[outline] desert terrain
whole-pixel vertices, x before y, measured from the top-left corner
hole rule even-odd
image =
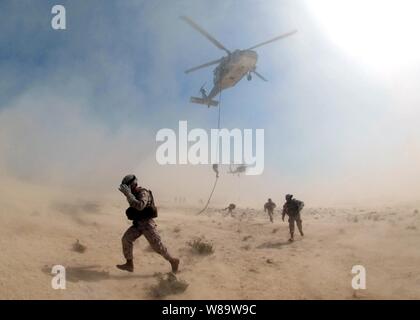
[[[159,216],[156,220],[162,239],[172,254],[181,258],[180,272],[175,276],[188,286],[178,293],[169,293],[156,298],[152,293],[160,278],[170,270],[169,264],[160,256],[151,251],[145,237],[138,239],[135,245],[135,273],[126,273],[115,268],[115,264],[124,262],[121,250],[121,236],[129,226],[124,214],[126,204],[121,197],[106,197],[86,198],[45,188],[10,182],[0,186],[0,299],[261,299],[420,299],[420,293],[420,214],[415,206],[364,208],[313,208],[307,203],[302,213],[305,237],[296,236],[296,242],[288,243],[288,223],[281,221],[280,211],[276,210],[274,223],[270,223],[268,217],[261,208],[241,208],[239,204],[233,217],[211,206],[204,214],[198,215],[199,205],[180,206],[166,202],[160,204]],[[351,270],[353,265],[363,265],[366,269],[366,290],[354,291],[351,286]],[[63,265],[66,269],[66,290],[53,290],[51,268],[55,265]],[[197,238],[212,245],[213,253],[206,255],[194,253],[188,243]],[[73,246],[77,239],[86,250],[77,251]],[[282,198],[276,200],[279,208]]]

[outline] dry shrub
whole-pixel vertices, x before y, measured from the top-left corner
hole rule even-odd
[[[191,248],[194,253],[201,255],[209,255],[213,253],[214,253],[214,251],[213,244],[204,240],[203,238],[197,238],[187,243]]]
[[[178,280],[176,276],[172,273],[168,273],[166,276],[159,273],[160,274],[156,274],[158,279],[158,283],[150,288],[150,295],[154,298],[160,299],[169,295],[178,294],[182,293],[187,289],[188,285],[187,281],[182,280]]]

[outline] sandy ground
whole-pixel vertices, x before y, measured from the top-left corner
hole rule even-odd
[[[215,210],[209,210],[206,214],[197,216],[192,208],[174,209],[164,206],[157,221],[163,241],[172,253],[182,260],[177,278],[188,283],[188,287],[183,293],[168,295],[167,299],[420,299],[420,214],[415,207],[353,208],[305,208],[302,214],[304,222],[305,238],[297,236],[295,243],[288,243],[288,224],[282,222],[278,211],[272,224],[262,210],[237,208],[235,217],[227,216]],[[12,193],[6,183],[0,190],[0,299],[151,299],[150,289],[158,282],[157,273],[167,273],[171,267],[164,259],[150,250],[144,236],[137,241],[135,247],[135,273],[126,273],[115,268],[115,264],[123,262],[120,239],[129,224],[123,213],[125,203],[121,200],[99,200],[95,202],[59,196],[63,200],[51,200],[56,195],[49,190],[33,188]],[[355,292],[351,287],[352,265],[364,265],[367,272],[367,289]],[[51,266],[60,264],[66,267],[67,287],[64,291],[51,288]],[[205,257],[193,253],[187,242],[199,236],[213,244],[214,253]],[[84,253],[73,252],[72,245],[77,239],[88,248]]]

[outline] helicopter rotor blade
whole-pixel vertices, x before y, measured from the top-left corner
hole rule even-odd
[[[184,72],[187,73],[187,74],[196,70],[210,66],[216,64],[220,63],[222,61],[222,57],[221,59],[216,60],[200,65],[189,69]]]
[[[285,38],[294,34],[298,31],[297,30],[293,30],[293,31],[286,33],[276,37],[264,42],[258,44],[247,49],[247,50],[251,50],[262,46],[278,40]]]
[[[210,41],[217,47],[222,50],[223,50],[229,54],[231,54],[231,52],[226,48],[218,41],[206,31],[202,28],[190,18],[185,16],[181,16],[180,18],[190,25],[192,27],[202,34],[204,36]]]
[[[269,81],[260,74],[256,71],[254,70],[255,71],[251,71],[261,79],[266,82]]]

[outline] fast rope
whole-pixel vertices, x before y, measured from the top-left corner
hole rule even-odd
[[[218,109],[219,107],[218,114],[218,124],[217,143],[217,151],[216,156],[217,154],[217,160],[219,160],[219,139],[221,112],[221,101],[222,91],[220,91],[219,98],[219,104]],[[205,206],[202,210],[197,213],[198,215],[202,213],[207,210],[208,206],[210,202],[214,192],[217,185],[218,180],[219,176],[219,172],[217,171],[216,177],[209,197]]]

